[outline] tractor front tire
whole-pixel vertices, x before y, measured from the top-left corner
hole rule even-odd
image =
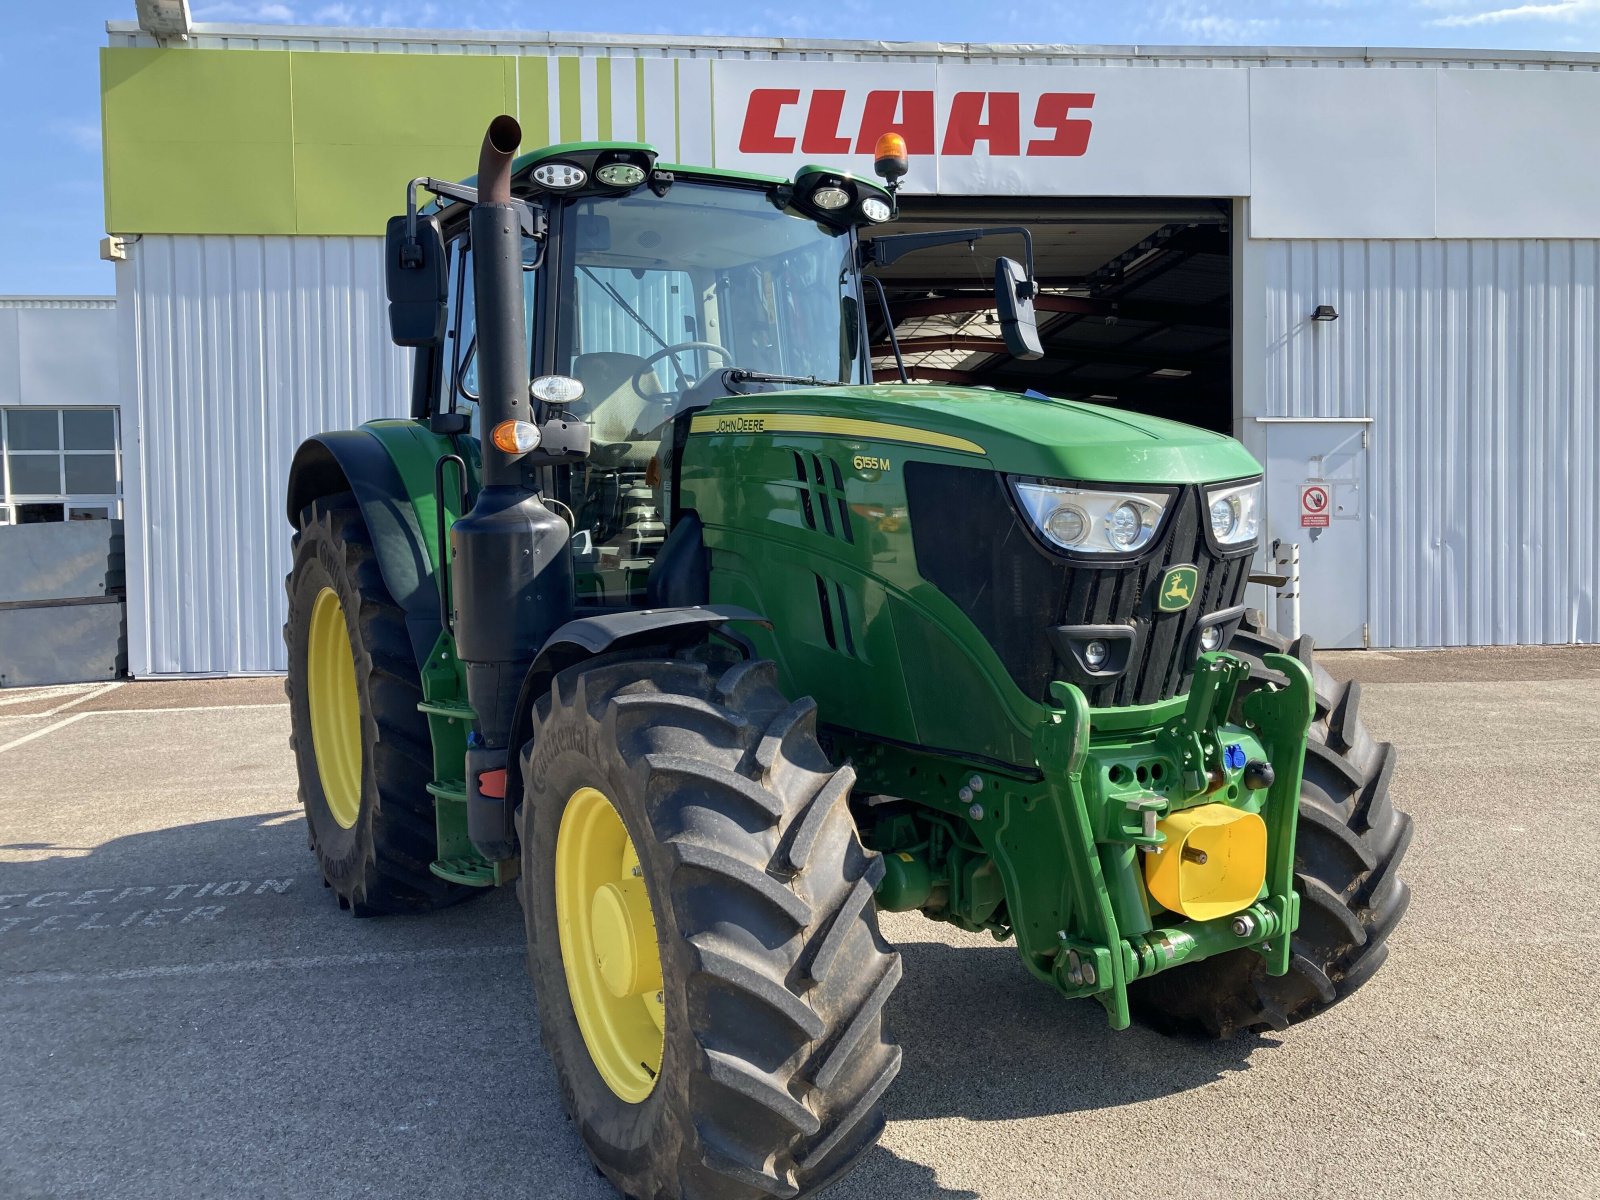
[[[311,844],[326,883],[343,907],[358,916],[427,910],[452,903],[472,891],[431,875],[436,843],[432,799],[425,786],[432,777],[430,734],[417,705],[421,698],[420,679],[400,609],[386,588],[355,496],[347,492],[316,500],[304,510],[293,544],[293,566],[286,580],[289,604],[284,633],[288,654],[287,694],[291,718],[291,739]]]
[[[1394,762],[1393,746],[1372,738],[1359,717],[1360,683],[1338,683],[1313,661],[1309,636],[1291,643],[1268,630],[1245,626],[1227,648],[1251,666],[1251,676],[1239,690],[1239,699],[1279,677],[1265,666],[1266,653],[1292,654],[1312,670],[1317,705],[1307,743],[1295,848],[1296,889],[1301,897],[1300,923],[1291,940],[1291,968],[1285,977],[1267,976],[1262,959],[1251,950],[1239,950],[1164,972],[1130,990],[1134,1011],[1146,1023],[1161,1030],[1223,1038],[1248,1029],[1281,1029],[1319,1014],[1355,992],[1380,968],[1388,956],[1388,938],[1409,906],[1410,890],[1397,871],[1412,836],[1412,818],[1394,806],[1389,794]]]
[[[719,669],[689,660],[606,657],[564,670],[538,704],[522,762],[525,798],[517,814],[523,857],[519,887],[544,1045],[553,1062],[569,1113],[596,1166],[625,1196],[648,1200],[747,1200],[808,1194],[843,1174],[875,1143],[884,1125],[883,1095],[900,1067],[900,1050],[887,1033],[883,1010],[902,968],[878,930],[873,895],[883,864],[860,844],[847,802],[855,773],[833,767],[816,743],[814,701],[788,702],[777,687],[772,663],[757,660]]]

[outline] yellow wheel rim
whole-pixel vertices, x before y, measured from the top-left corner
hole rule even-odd
[[[354,826],[360,811],[362,758],[361,716],[356,684],[354,658],[342,605],[333,588],[323,587],[314,601],[307,640],[307,687],[313,747],[323,794],[334,820],[346,830]]]
[[[617,810],[603,793],[587,786],[576,791],[567,802],[556,839],[555,894],[560,945],[569,995],[585,1044],[600,1075],[619,1099],[639,1104],[651,1093],[663,1059],[665,1023],[662,970],[651,903],[640,869],[640,859]]]

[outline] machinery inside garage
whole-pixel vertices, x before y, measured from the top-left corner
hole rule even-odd
[[[1031,388],[1054,396],[1090,401],[1228,432],[1233,430],[1231,248],[1228,202],[1221,200],[1066,199],[904,196],[892,233],[1020,225],[1030,228],[1041,293],[1036,299],[1044,358],[1019,362],[1006,353],[992,307],[995,256],[1021,257],[1021,238],[1002,236],[921,252],[877,273],[884,283],[908,375],[914,381],[956,383],[1020,391]],[[893,349],[878,305],[869,297],[877,377],[894,379]]]

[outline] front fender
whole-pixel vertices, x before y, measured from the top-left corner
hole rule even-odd
[[[525,676],[514,711],[508,755],[505,806],[508,818],[520,803],[523,790],[520,759],[521,740],[531,726],[532,710],[539,697],[547,693],[556,674],[589,658],[627,648],[647,645],[663,647],[670,653],[704,640],[709,633],[730,621],[747,621],[770,627],[770,622],[759,614],[735,605],[701,605],[684,607],[658,608],[599,614],[567,622],[550,635]]]
[[[371,538],[384,584],[404,613],[411,643],[420,671],[441,631],[433,556],[418,518],[416,498],[408,492],[401,474],[383,440],[367,428],[322,433],[300,444],[290,468],[285,511],[289,523],[298,529],[301,514],[314,500],[347,491],[354,494]]]

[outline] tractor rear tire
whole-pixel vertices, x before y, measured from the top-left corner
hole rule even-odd
[[[1360,683],[1339,683],[1313,662],[1311,638],[1302,636],[1292,644],[1269,630],[1247,627],[1237,633],[1227,649],[1251,665],[1251,677],[1239,690],[1239,699],[1278,677],[1264,663],[1266,653],[1291,654],[1312,669],[1317,704],[1306,751],[1295,855],[1296,888],[1301,897],[1300,923],[1291,939],[1292,961],[1287,976],[1268,977],[1261,958],[1251,950],[1240,950],[1171,970],[1135,985],[1129,997],[1142,1021],[1160,1030],[1225,1038],[1243,1030],[1282,1029],[1318,1014],[1354,993],[1383,965],[1388,953],[1388,938],[1407,909],[1411,891],[1396,871],[1412,837],[1412,819],[1393,805],[1389,793],[1394,763],[1393,746],[1373,739],[1359,718]]]
[[[879,933],[873,896],[883,863],[861,846],[847,802],[855,777],[851,767],[834,768],[816,742],[814,701],[787,702],[769,661],[712,667],[700,661],[605,656],[560,672],[536,708],[531,739],[521,754],[525,798],[517,816],[523,856],[519,887],[544,1046],[553,1061],[568,1111],[597,1168],[626,1196],[649,1200],[740,1200],[808,1194],[842,1175],[877,1141],[884,1124],[883,1095],[900,1067],[900,1051],[885,1027],[884,1006],[901,973],[901,962]],[[578,868],[566,848],[569,826],[597,807],[627,835],[621,878],[595,892],[643,886],[653,918],[628,961],[656,954],[659,983],[630,985],[657,1025],[617,1057],[604,1033],[588,1040],[607,997],[582,979],[591,958],[610,988],[619,957],[570,932],[590,908],[567,889]],[[568,937],[596,953],[564,955]]]
[[[420,679],[401,610],[385,587],[366,526],[354,496],[347,492],[316,500],[304,510],[293,544],[293,566],[286,580],[289,605],[284,634],[289,656],[285,689],[291,710],[291,739],[312,850],[341,907],[357,916],[429,910],[455,902],[475,890],[451,884],[430,873],[436,849],[433,801],[425,786],[432,777],[430,733],[417,705],[421,698]]]

